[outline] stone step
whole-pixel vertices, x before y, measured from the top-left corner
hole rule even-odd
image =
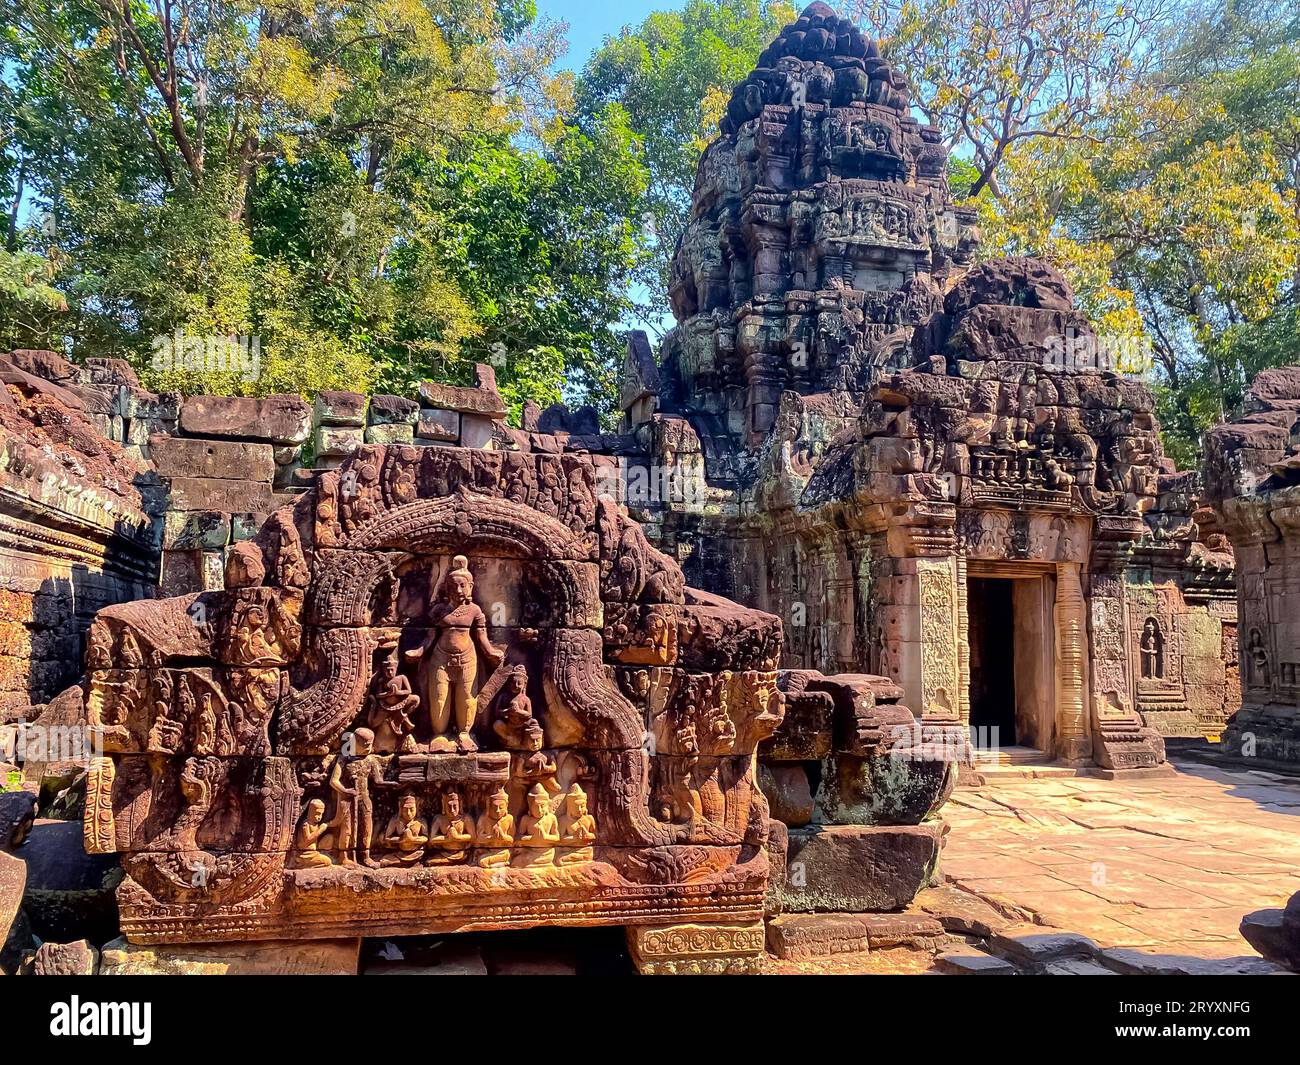
[[[942,973],[957,975],[1017,975],[1017,970],[1010,962],[974,947],[967,946],[954,949],[939,955],[935,961],[935,968]]]

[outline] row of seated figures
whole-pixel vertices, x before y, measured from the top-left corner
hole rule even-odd
[[[526,793],[526,813],[517,818],[510,811],[510,797],[505,787],[499,785],[487,795],[484,811],[476,818],[469,812],[459,789],[445,786],[432,804],[438,811],[426,819],[416,792],[405,789],[397,799],[396,810],[377,835],[375,829],[375,790],[394,785],[385,778],[385,759],[374,751],[374,732],[360,727],[347,737],[330,773],[328,785],[334,813],[327,818],[327,801],[319,796],[309,800],[296,832],[293,864],[299,868],[363,865],[370,868],[460,864],[472,856],[485,870],[505,867],[533,869],[578,865],[593,861],[596,827],[584,789],[576,782],[555,792],[554,762],[549,763],[551,790],[538,780]]]

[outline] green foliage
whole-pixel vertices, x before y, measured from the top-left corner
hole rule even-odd
[[[655,11],[636,27],[625,28],[594,54],[579,79],[574,93],[581,122],[599,121],[608,104],[617,103],[625,110],[629,129],[640,139],[649,184],[641,215],[642,237],[648,256],[638,278],[651,299],[645,310],[652,321],[666,304],[668,272],[672,255],[688,214],[696,167],[703,149],[714,136],[733,87],[752,70],[760,53],[798,13],[793,5],[769,0],[689,0],[680,11]]]
[[[1296,361],[1298,344],[1293,306],[1300,274],[1300,22],[1290,10],[1270,0],[1247,0],[1203,11],[1184,7],[1144,57],[1145,76],[1125,79],[1091,101],[1088,115],[1066,136],[1028,136],[1007,146],[979,199],[985,254],[1043,254],[1066,272],[1101,332],[1149,342],[1166,448],[1181,463],[1195,465],[1204,428],[1239,411],[1251,378],[1264,366]]]
[[[9,132],[0,159],[0,182],[8,207],[29,220],[14,231],[11,250],[28,258],[3,263],[3,300],[31,311],[7,316],[13,341],[129,358],[154,387],[238,393],[384,387],[405,389],[421,378],[466,380],[476,359],[497,362],[503,389],[514,404],[570,397],[611,406],[628,279],[641,255],[629,219],[637,217],[646,183],[635,137],[615,107],[576,126],[566,118],[571,79],[546,74],[562,43],[554,29],[536,28],[533,0],[328,0],[323,5],[290,0],[271,16],[251,0],[186,8],[182,32],[175,4],[141,5],[129,0],[9,0],[7,32],[0,40],[0,127]],[[255,368],[169,356],[221,338],[239,338],[258,355]]]

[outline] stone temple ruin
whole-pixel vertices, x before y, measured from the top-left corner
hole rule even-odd
[[[643,333],[629,338],[618,432],[603,432],[593,411],[525,407],[522,427],[510,427],[490,366],[467,388],[425,382],[418,398],[323,392],[315,401],[152,395],[115,359],[74,366],[49,352],[2,357],[4,705],[8,716],[88,723],[97,742],[86,780],[85,850],[121,858],[120,927],[133,948],[240,942],[269,944],[551,925],[623,925],[642,972],[751,971],[767,945],[798,952],[786,914],[897,912],[938,875],[943,826],[935,818],[976,744],[1120,778],[1164,773],[1164,739],[1263,730],[1275,758],[1296,760],[1296,680],[1284,598],[1294,581],[1295,375],[1260,376],[1252,415],[1211,439],[1211,500],[1162,454],[1149,389],[1115,369],[1060,273],[1036,258],[978,262],[973,213],[950,202],[941,134],[911,117],[906,83],[849,22],[814,3],[773,42],[738,88],[699,167],[690,221],[672,264],[674,328],[656,354]],[[1239,640],[1247,703],[1236,720]]]
[[[777,613],[786,623],[783,664],[832,672],[865,671],[894,680],[914,711],[999,730],[1000,742],[1114,770],[1160,765],[1163,735],[1217,735],[1236,704],[1234,588],[1232,554],[1209,509],[1197,505],[1197,480],[1162,457],[1148,388],[1107,368],[1105,353],[1058,272],[1040,260],[997,260],[973,267],[973,216],[949,202],[940,134],[911,118],[906,85],[855,28],[814,4],[765,51],[756,70],[734,92],[719,136],[700,163],[690,223],[673,262],[672,303],[678,321],[655,368],[634,345],[624,397],[626,425],[650,462],[704,481],[685,498],[652,500],[638,516],[700,586]]]

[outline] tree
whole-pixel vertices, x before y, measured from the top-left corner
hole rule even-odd
[[[422,377],[464,380],[476,358],[500,357],[503,389],[516,398],[555,399],[562,382],[579,397],[612,402],[613,323],[625,312],[625,276],[638,254],[629,226],[645,189],[624,117],[596,115],[579,130],[566,120],[572,78],[545,72],[563,45],[558,27],[536,24],[533,0],[334,0],[267,5],[246,0],[7,0],[7,34],[0,41],[0,126],[10,133],[0,157],[0,185],[9,192],[11,250],[37,256],[68,313],[29,315],[28,342],[133,360],[150,385],[193,391],[255,392],[405,386]],[[168,358],[199,341],[238,336],[257,366],[202,365]],[[24,225],[19,204],[35,207]]]
[[[987,253],[1043,253],[1060,264],[1077,287],[1083,306],[1110,336],[1149,343],[1167,450],[1182,463],[1195,464],[1203,428],[1237,412],[1253,374],[1265,365],[1297,360],[1294,306],[1300,219],[1297,213],[1296,138],[1300,99],[1294,16],[1287,15],[1266,28],[1260,3],[1237,37],[1223,32],[1221,16],[1214,14],[1217,36],[1194,19],[1163,42],[1159,65],[1147,78],[1101,100],[1082,137],[1027,140],[1011,147],[1000,162],[1001,197],[981,196]]]
[[[1123,5],[1096,0],[862,0],[850,6],[882,42],[884,55],[897,64],[910,81],[914,104],[934,126],[947,131],[950,145],[968,148],[978,173],[968,192],[975,197],[987,187],[994,196],[1002,198],[998,172],[1008,152],[1025,141],[1037,139],[1071,139],[1086,136],[1091,122],[1108,97],[1141,79],[1155,57],[1148,42],[1171,22],[1177,0],[1137,0]]]

